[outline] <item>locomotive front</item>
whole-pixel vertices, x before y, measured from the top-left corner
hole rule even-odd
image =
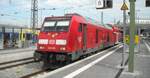
[[[47,64],[51,62],[49,61],[60,60],[64,60],[66,59],[65,55],[66,57],[67,52],[69,52],[67,40],[68,40],[69,30],[71,19],[71,17],[46,17],[44,21],[42,26],[41,31],[38,37],[37,49],[34,54],[34,55],[35,60],[39,60],[41,59],[45,63]]]
[[[39,35],[38,47],[37,47],[39,51],[48,52],[48,51],[55,52],[66,51],[67,38],[68,34],[70,21],[69,19],[65,19],[59,18],[60,19],[56,18],[58,19],[46,20],[45,21],[43,24],[43,26]]]

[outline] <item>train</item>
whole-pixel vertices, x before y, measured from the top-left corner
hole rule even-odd
[[[113,46],[118,43],[121,39],[121,31],[118,27],[111,24],[103,25],[102,25],[90,18],[79,15],[79,14],[74,13],[72,14],[66,14],[63,16],[59,16],[45,17],[44,21],[41,28],[40,32],[38,36],[37,48],[34,53],[34,59],[35,61],[42,60],[43,64],[43,67],[51,67],[55,65],[57,63],[62,63],[60,62],[66,63],[70,63],[68,62],[74,61],[82,57],[83,56],[101,49],[103,49],[107,47]]]

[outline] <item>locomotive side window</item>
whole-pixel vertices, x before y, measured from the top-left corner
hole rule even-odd
[[[80,22],[78,30],[80,32],[82,32],[82,24]]]

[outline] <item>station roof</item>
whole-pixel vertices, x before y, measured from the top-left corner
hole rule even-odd
[[[29,28],[24,26],[14,25],[4,24],[0,24],[0,27],[13,28]]]

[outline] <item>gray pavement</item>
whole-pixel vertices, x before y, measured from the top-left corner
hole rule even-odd
[[[90,68],[86,71],[75,77],[73,78],[115,78],[116,75],[120,69],[119,67],[120,67],[122,59],[121,61],[122,58],[121,55],[122,48],[116,51],[116,52],[109,56],[105,59],[99,62]],[[125,60],[127,60],[127,54],[125,54]]]
[[[121,78],[150,78],[150,52],[147,47],[146,44],[150,47],[150,42],[146,40],[142,40],[141,42],[140,49],[139,53],[135,54],[135,61],[134,68],[135,66],[134,71],[133,73],[129,73],[128,70],[127,66],[124,71],[122,73],[120,77]]]

